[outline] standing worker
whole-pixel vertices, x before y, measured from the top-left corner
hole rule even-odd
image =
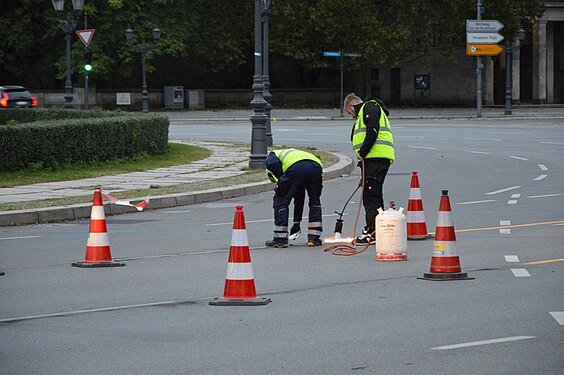
[[[389,112],[382,101],[377,99],[370,99],[365,103],[355,93],[349,93],[344,100],[343,108],[355,121],[351,134],[351,140],[353,148],[358,157],[364,181],[362,198],[365,209],[365,216],[366,224],[360,236],[355,238],[355,244],[362,245],[370,243],[374,240],[375,230],[375,220],[378,213],[378,208],[383,208],[383,184],[389,168],[395,159],[394,145],[390,122],[388,118]]]
[[[322,212],[320,198],[322,187],[322,163],[316,156],[304,151],[293,149],[284,149],[270,152],[266,159],[265,164],[270,179],[277,183],[273,200],[275,226],[273,239],[266,241],[266,246],[284,248],[288,246],[288,233],[289,205],[292,200],[300,190],[306,190],[308,197],[309,212],[308,229],[308,246],[318,246],[322,244],[320,237],[322,233]]]

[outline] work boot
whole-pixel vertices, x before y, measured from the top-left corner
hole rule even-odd
[[[267,240],[265,244],[267,247],[282,248],[287,248],[288,246],[288,241],[276,240],[272,239],[274,240]]]
[[[322,241],[318,238],[310,238],[308,241],[307,246],[310,247],[320,246],[322,245]]]
[[[374,231],[370,228],[369,227],[365,227],[362,232],[360,236],[356,237],[355,242],[356,245],[366,245],[373,242],[374,241],[373,234]]]

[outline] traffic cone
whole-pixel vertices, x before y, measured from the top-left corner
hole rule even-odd
[[[104,207],[102,202],[101,187],[97,186],[95,189],[91,215],[90,232],[87,243],[85,259],[83,261],[72,263],[72,266],[84,268],[125,266],[125,264],[112,260],[110,249],[109,240],[107,233],[106,223],[104,211]]]
[[[443,190],[440,203],[432,257],[430,268],[430,272],[424,274],[422,279],[429,280],[463,280],[474,279],[468,277],[468,274],[461,272],[460,260],[456,253],[456,237],[451,215],[451,208],[447,190]]]
[[[217,297],[208,303],[211,305],[220,306],[244,306],[265,305],[271,302],[271,298],[258,297],[256,294],[253,272],[243,210],[243,206],[236,206],[231,244],[228,263],[224,293],[223,297]]]
[[[423,240],[433,237],[429,234],[428,234],[424,215],[423,204],[421,196],[421,192],[417,172],[413,170],[412,174],[408,204],[407,213],[407,240]]]

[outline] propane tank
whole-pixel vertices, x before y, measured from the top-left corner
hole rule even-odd
[[[400,261],[407,260],[407,222],[406,217],[403,213],[404,209],[401,207],[396,211],[394,207],[394,202],[390,200],[390,208],[384,212],[381,207],[377,209],[379,213],[376,217],[376,257],[377,261]]]

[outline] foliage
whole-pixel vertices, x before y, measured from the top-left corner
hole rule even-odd
[[[144,153],[152,155],[164,153],[167,145],[169,120],[165,115],[127,114],[100,116],[95,112],[67,111],[70,116],[75,113],[77,118],[61,118],[54,120],[45,115],[48,111],[43,111],[43,119],[31,122],[24,122],[13,125],[0,126],[0,170],[18,170],[39,163],[45,167],[56,167],[61,164],[80,162],[91,162],[99,160],[110,160],[114,158],[131,158]],[[4,113],[13,114],[16,119],[22,119],[22,111],[6,109]],[[84,114],[91,114],[91,118],[84,118]],[[57,118],[57,113],[51,118]],[[59,114],[65,111],[59,110]]]
[[[145,55],[150,84],[168,85],[181,83],[197,88],[233,88],[250,86],[254,60],[254,1],[196,0],[85,0],[85,11],[88,15],[88,27],[96,30],[91,43],[94,69],[90,76],[92,84],[107,88],[137,87],[140,80],[140,56],[126,44],[124,32],[129,25],[136,33],[135,44],[152,43],[151,30],[157,26],[162,30],[162,37],[156,48]],[[323,57],[323,51],[360,52],[363,56],[350,62],[356,67],[366,65],[370,61],[393,66],[406,57],[418,58],[426,55],[433,48],[439,47],[446,55],[465,42],[465,20],[476,18],[476,0],[271,0],[270,31],[271,75],[292,70],[291,79],[280,79],[277,87],[317,87],[321,72],[340,63],[339,59]],[[0,42],[0,77],[9,77],[13,82],[44,89],[63,88],[65,73],[65,39],[50,1],[44,0],[3,1],[0,16],[0,27],[4,32]],[[482,0],[485,10],[484,19],[499,19],[505,26],[502,32],[506,40],[513,40],[521,24],[530,35],[531,23],[543,11],[539,0]],[[84,47],[73,32],[72,37],[72,61],[73,83],[81,79]],[[66,11],[72,13],[71,1],[66,1]],[[78,29],[84,28],[81,16]]]

